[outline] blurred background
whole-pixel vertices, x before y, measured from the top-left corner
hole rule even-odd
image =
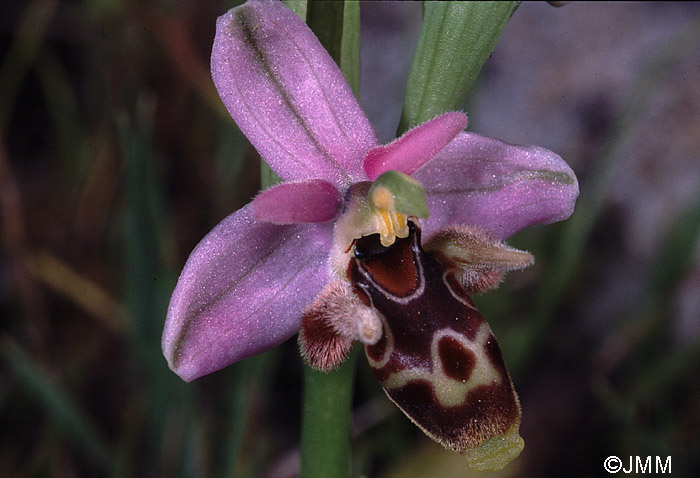
[[[0,476],[132,476],[295,477],[298,467],[302,371],[295,341],[186,385],[171,373],[160,351],[160,336],[170,293],[191,249],[217,222],[247,202],[259,188],[258,158],[225,111],[212,84],[208,67],[216,17],[235,5],[231,2],[100,0],[9,1],[0,8]],[[671,458],[673,476],[700,477],[700,35],[700,3],[574,3],[558,9],[544,3],[524,2],[514,15],[465,104],[471,130],[516,143],[532,143],[552,149],[568,161],[579,177],[582,192],[574,215],[564,223],[525,230],[509,242],[536,254],[536,266],[511,276],[498,290],[475,298],[496,333],[522,403],[525,452],[496,477],[604,476],[603,459],[616,454],[627,467],[631,456]],[[461,457],[432,443],[387,400],[365,362],[359,363],[355,395],[353,475],[373,477],[432,477],[471,476]],[[362,3],[362,103],[383,141],[395,136],[404,87],[422,16],[419,3]]]

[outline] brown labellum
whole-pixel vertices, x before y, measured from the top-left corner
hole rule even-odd
[[[446,447],[465,454],[473,468],[483,470],[500,469],[519,454],[523,447],[523,442],[518,433],[520,421],[520,406],[497,342],[489,327],[460,283],[459,268],[447,259],[424,251],[420,243],[420,230],[410,222],[410,235],[386,248],[380,244],[378,234],[356,240],[354,257],[349,266],[348,274],[355,291],[368,302],[382,322],[383,334],[375,344],[364,344],[368,361],[388,396],[408,417],[428,435]],[[442,237],[441,242],[449,242],[449,238]]]

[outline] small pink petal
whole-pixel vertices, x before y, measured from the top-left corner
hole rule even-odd
[[[336,216],[341,205],[341,198],[337,189],[329,182],[322,180],[310,180],[304,181],[283,183],[272,187],[259,194],[253,201],[253,211],[256,219],[277,224],[312,223],[327,221]]]
[[[424,185],[431,217],[422,224],[426,236],[449,224],[478,225],[492,232],[500,239],[504,239],[525,227],[537,223],[547,224],[568,218],[572,213],[579,190],[576,176],[569,166],[555,153],[540,147],[515,145],[469,132],[463,132],[412,176]]]
[[[374,131],[338,67],[305,23],[280,1],[250,1],[218,18],[211,60],[212,77],[223,102],[241,130],[275,172],[284,180],[325,179],[341,189],[356,181],[364,179],[361,161],[367,151],[378,143]]]
[[[387,170],[396,170],[411,175],[449,143],[455,136],[467,127],[467,116],[460,112],[448,112],[416,127],[406,133],[389,144],[375,147],[370,150],[365,157],[363,167],[368,179],[374,180]]]
[[[332,242],[332,223],[325,223],[281,226],[255,220],[250,204],[226,218],[201,241],[190,255],[171,298],[162,339],[162,348],[170,367],[186,382],[220,369],[232,363],[274,347],[290,337],[299,330],[303,310],[328,283],[327,253]]]

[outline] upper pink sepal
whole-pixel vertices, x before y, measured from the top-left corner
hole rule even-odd
[[[368,152],[363,161],[363,167],[368,179],[374,180],[387,170],[396,170],[411,175],[443,148],[459,133],[467,127],[467,118],[465,114],[460,112],[448,112],[437,117],[410,130],[389,144],[375,147]]]
[[[364,179],[361,160],[370,148],[378,144],[374,130],[356,100],[341,71],[305,23],[280,1],[250,1],[219,17],[211,58],[212,77],[223,102],[238,126],[274,171],[284,180],[325,179],[341,189],[356,181]]]
[[[572,214],[579,189],[575,174],[563,159],[552,151],[533,145],[516,145],[470,132],[462,132],[413,176],[424,186],[430,211],[430,218],[422,223],[426,236],[449,224],[476,225],[490,231],[499,239],[505,239],[523,228],[536,223],[548,224],[566,219]]]
[[[272,187],[260,193],[253,201],[253,211],[256,218],[260,220],[280,224],[311,223],[327,221],[335,217],[341,205],[341,198],[337,189],[331,184],[323,180],[308,180],[304,181],[282,183]]]
[[[222,220],[198,245],[188,259],[170,301],[162,339],[162,349],[171,369],[187,382],[237,361],[272,348],[296,333],[299,329],[303,309],[328,283],[327,255],[332,239],[332,223],[277,225],[255,219],[250,204]]]

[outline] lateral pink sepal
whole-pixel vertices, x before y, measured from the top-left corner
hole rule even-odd
[[[222,220],[197,246],[187,261],[170,301],[162,339],[162,349],[171,369],[187,382],[250,356],[260,353],[281,343],[299,330],[302,311],[329,281],[326,254],[332,240],[332,223],[277,225],[255,219],[250,204]]]
[[[470,132],[462,132],[412,176],[424,186],[431,217],[422,223],[426,237],[449,224],[462,224],[478,226],[491,232],[499,239],[505,239],[523,228],[536,223],[548,224],[566,219],[572,214],[579,189],[575,174],[562,158],[553,152],[535,145],[516,145]]]

